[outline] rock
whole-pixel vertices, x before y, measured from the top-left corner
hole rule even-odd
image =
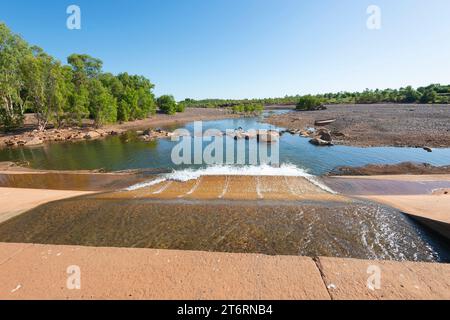
[[[5,144],[9,147],[15,146],[16,144],[16,142],[12,140],[9,140],[5,141]]]
[[[234,140],[244,139],[247,136],[242,132],[235,132],[234,135]]]
[[[305,137],[310,137],[310,133],[307,131],[301,131],[300,134],[300,136]]]
[[[337,131],[333,131],[331,134],[336,137],[345,137],[346,135],[344,133]]]
[[[424,150],[430,153],[434,151],[429,147],[423,147],[423,151]]]
[[[89,140],[91,139],[95,139],[100,137],[101,136],[98,132],[94,131],[91,131],[87,133],[84,137],[84,138]]]
[[[328,142],[332,142],[332,138],[330,132],[326,129],[319,129],[316,134],[316,138],[320,138],[318,139],[326,141]]]
[[[34,146],[43,144],[43,142],[40,138],[36,137],[30,140],[25,143],[25,146]]]
[[[319,146],[331,146],[333,145],[332,142],[326,141],[321,139],[317,137],[314,138],[309,141],[309,142],[314,145]]]
[[[269,143],[273,143],[278,142],[280,136],[278,132],[277,131],[269,130],[270,131],[264,130],[259,130],[257,136],[258,141],[263,142]]]
[[[149,135],[141,135],[143,136],[139,136],[139,139],[143,141],[153,141],[155,138]]]

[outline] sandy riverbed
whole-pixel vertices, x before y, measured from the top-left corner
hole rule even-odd
[[[268,118],[266,122],[289,129],[304,129],[308,127],[313,127],[316,120],[336,118],[336,122],[328,126],[336,143],[358,146],[388,146],[435,147],[450,147],[450,105],[380,104],[372,105],[335,105],[327,106],[327,110],[319,111],[296,112],[280,115],[274,115]]]

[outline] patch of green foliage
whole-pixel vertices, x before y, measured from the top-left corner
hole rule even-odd
[[[232,108],[233,113],[237,114],[242,113],[260,113],[264,110],[264,106],[261,104],[244,104],[246,105],[241,104],[239,105],[234,105]]]
[[[0,128],[6,131],[23,126],[24,112],[31,112],[35,114],[39,128],[44,130],[49,123],[59,128],[65,124],[81,124],[82,119],[91,118],[96,126],[119,121],[128,121],[148,117],[156,112],[155,98],[153,92],[154,86],[146,77],[124,73],[116,75],[102,72],[102,61],[85,54],[73,54],[68,57],[66,66],[46,53],[39,47],[31,46],[18,35],[13,33],[4,23],[0,23]],[[175,111],[182,112],[186,105],[177,106],[175,102]],[[167,111],[172,113],[172,108]]]
[[[321,99],[315,96],[309,95],[307,95],[300,98],[296,106],[296,110],[307,111],[312,110],[316,110],[320,105],[321,107],[322,103]]]

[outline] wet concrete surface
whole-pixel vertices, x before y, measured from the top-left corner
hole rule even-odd
[[[340,193],[348,195],[411,195],[432,194],[434,190],[439,189],[450,188],[450,181],[441,181],[436,178],[436,181],[418,181],[386,180],[374,179],[369,177],[365,178],[353,178],[345,177],[347,178],[333,177],[323,177],[322,179],[326,184],[327,186]]]
[[[248,253],[261,253],[271,255],[324,256],[349,258],[424,261],[447,261],[449,252],[426,235],[409,219],[396,210],[365,201],[338,202],[305,200],[291,201],[261,200],[257,201],[215,200],[190,200],[186,199],[168,200],[144,199],[107,199],[101,194],[59,201],[47,204],[0,224],[0,241],[9,242],[118,247],[130,247]]]
[[[0,187],[38,189],[63,190],[94,191],[100,191],[115,190],[126,187],[132,184],[147,180],[153,175],[145,172],[139,173],[93,173],[89,172],[85,173],[55,172],[19,172],[9,173],[0,173]]]

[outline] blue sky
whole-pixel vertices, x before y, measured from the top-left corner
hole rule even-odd
[[[156,84],[156,94],[173,93],[177,99],[192,98],[238,98],[273,97],[296,94],[318,93],[369,88],[401,87],[407,85],[419,86],[431,83],[450,83],[450,1],[446,0],[194,0],[42,0],[38,1],[20,0],[0,0],[0,19],[29,42],[40,46],[63,62],[70,53],[87,53],[104,60],[104,71],[143,74]],[[366,8],[373,3],[382,9],[382,29],[374,31],[366,28]],[[66,7],[72,4],[80,6],[82,14],[82,30],[68,30],[66,26]]]

